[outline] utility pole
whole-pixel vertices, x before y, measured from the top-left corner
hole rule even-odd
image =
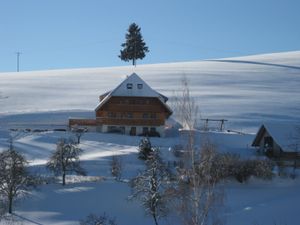
[[[17,72],[19,72],[19,61],[20,55],[23,53],[19,52],[16,52],[17,58]]]

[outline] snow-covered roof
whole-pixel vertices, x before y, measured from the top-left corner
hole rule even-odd
[[[300,124],[284,124],[280,123],[278,124],[270,123],[266,123],[262,125],[257,133],[252,145],[253,146],[258,146],[260,141],[263,136],[263,134],[267,131],[268,133],[273,139],[281,148],[284,151],[288,152],[292,152],[299,151],[300,149]]]
[[[152,97],[157,98],[167,107],[170,112],[172,112],[172,111],[166,103],[168,99],[168,98],[154,90],[143,80],[135,73],[133,73],[129,76],[127,76],[127,78],[114,89],[110,92],[104,94],[102,95],[106,97],[97,105],[96,110],[97,110],[113,96],[118,96],[118,97],[122,96],[131,97]]]
[[[154,90],[145,82],[135,73],[134,73],[129,76],[111,92],[111,96],[121,96],[140,97],[159,97],[159,93]]]

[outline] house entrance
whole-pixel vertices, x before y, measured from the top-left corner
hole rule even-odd
[[[130,131],[130,135],[135,136],[136,134],[136,127],[131,127]]]

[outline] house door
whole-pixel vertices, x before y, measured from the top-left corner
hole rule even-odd
[[[130,135],[135,136],[136,134],[136,127],[131,127],[130,131]]]
[[[273,148],[273,138],[269,136],[265,136],[267,137],[264,137],[264,147],[269,149]]]

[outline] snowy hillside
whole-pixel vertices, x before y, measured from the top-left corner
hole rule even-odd
[[[154,89],[171,98],[176,90],[180,89],[181,80],[184,75],[189,79],[192,93],[200,107],[202,118],[209,118],[228,119],[230,128],[255,132],[261,121],[287,121],[294,122],[300,120],[300,51],[225,59],[149,65],[139,65],[135,68],[131,66],[125,67],[43,71],[12,73],[0,73],[0,88],[0,118],[6,117],[5,121],[18,121],[19,117],[15,117],[10,115],[24,113],[44,113],[35,115],[38,121],[45,120],[64,124],[69,116],[93,116],[93,110],[97,106],[99,95],[115,87],[124,80],[126,76],[134,72],[138,74]],[[45,119],[44,112],[57,112],[48,114]],[[23,123],[26,116],[22,115]],[[33,118],[29,114],[28,118]]]
[[[199,147],[201,137],[208,137],[219,151],[236,153],[246,158],[253,158],[257,157],[251,145],[256,131],[263,121],[277,122],[300,123],[300,51],[292,52],[193,62],[175,63],[121,67],[24,72],[16,73],[0,73],[0,152],[8,148],[10,135],[14,137],[14,147],[28,159],[30,170],[38,174],[49,176],[49,171],[45,170],[45,165],[54,150],[59,139],[71,137],[71,132],[52,130],[66,125],[69,117],[74,116],[93,118],[99,95],[114,88],[123,81],[126,76],[135,72],[155,90],[168,97],[171,107],[174,91],[180,90],[182,76],[188,77],[192,94],[200,108],[202,118],[227,119],[226,128],[244,132],[197,132],[195,144]],[[137,145],[142,137],[88,132],[83,135],[79,147],[84,151],[80,158],[88,174],[86,178],[74,176],[67,176],[67,186],[55,183],[41,185],[16,205],[14,220],[8,224],[33,225],[79,225],[78,221],[84,218],[90,213],[96,213],[100,215],[104,212],[117,220],[118,225],[152,225],[153,221],[145,212],[138,201],[127,201],[131,190],[126,182],[144,168],[144,163],[137,158]],[[298,175],[295,179],[276,177],[270,181],[263,181],[252,178],[246,183],[241,184],[236,181],[231,180],[224,184],[225,194],[224,208],[220,217],[230,225],[266,225],[277,224],[298,225],[299,217],[298,213],[300,180]],[[152,145],[159,146],[165,160],[171,161],[175,159],[169,147],[186,144],[184,135],[174,137],[170,136],[163,138],[151,138]],[[112,155],[120,155],[123,165],[122,182],[117,182],[111,177],[110,164]],[[162,219],[160,225],[182,225],[175,210],[166,219]],[[33,130],[40,127],[47,129],[47,131]],[[9,128],[23,128],[13,132]],[[32,128],[28,132],[24,128]],[[1,225],[6,224],[2,219]]]

